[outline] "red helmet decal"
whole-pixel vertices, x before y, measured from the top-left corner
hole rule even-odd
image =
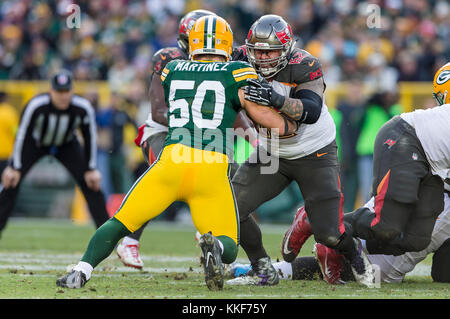
[[[251,28],[248,33],[247,40],[250,40],[253,32]]]
[[[186,34],[186,25],[185,23],[181,23],[180,26],[179,32],[177,33],[182,34]]]
[[[179,31],[179,34],[184,34],[188,35],[188,34],[194,25],[196,21],[197,20],[192,17],[188,17],[181,23]]]
[[[283,45],[291,40],[292,32],[290,25],[289,24],[286,28],[281,31],[277,32],[277,31],[275,32],[277,37]]]

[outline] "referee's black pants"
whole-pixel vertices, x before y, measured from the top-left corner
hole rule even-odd
[[[62,163],[71,174],[80,188],[87,202],[90,213],[97,228],[109,219],[103,192],[90,189],[87,185],[84,179],[84,174],[88,169],[84,155],[83,150],[78,141],[74,140],[60,147],[53,151],[48,147],[37,147],[33,141],[25,140],[23,147],[22,157],[21,180],[15,188],[2,189],[0,193],[0,232],[4,229],[11,214],[18,194],[20,185],[26,175],[34,164],[42,157],[48,155],[52,155]]]

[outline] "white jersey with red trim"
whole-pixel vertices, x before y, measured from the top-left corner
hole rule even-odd
[[[429,109],[421,109],[406,113],[400,115],[405,121],[413,127],[424,149],[433,174],[435,175],[439,175],[443,180],[450,179],[450,104],[444,104],[446,105],[439,106]]]
[[[385,255],[368,255],[368,259],[373,265],[377,265],[380,269],[381,281],[388,283],[395,283],[402,282],[406,274],[414,269],[416,265],[426,258],[429,254],[433,253],[442,245],[444,241],[450,238],[450,197],[446,192],[444,198],[445,204],[444,209],[438,217],[432,233],[431,241],[427,248],[418,252],[409,252],[399,256]],[[373,207],[373,197],[366,205],[366,207]]]
[[[273,140],[268,137],[265,130],[259,130],[260,141],[264,147],[266,144],[272,155],[289,160],[294,160],[309,155],[322,148],[328,145],[336,139],[336,129],[335,124],[331,116],[325,103],[325,97],[323,97],[323,102],[320,117],[314,124],[301,124],[296,132],[288,137],[282,137],[277,139],[278,148],[272,143]],[[272,81],[272,85],[276,92],[285,96],[289,97],[291,86],[275,81]]]
[[[334,121],[329,112],[325,102],[325,95],[322,99],[323,100],[320,117],[314,124],[300,124],[298,130],[293,134],[288,137],[280,137],[273,146],[264,129],[260,135],[263,146],[267,145],[272,155],[289,160],[297,159],[311,154],[328,145],[336,139],[336,129]],[[307,82],[313,81],[323,77],[322,66],[319,59],[313,56],[307,51],[295,48],[292,52],[289,58],[289,62],[283,70],[276,74],[270,83],[276,92],[287,97],[292,97],[297,86]]]
[[[141,144],[150,136],[157,133],[164,132],[168,133],[168,127],[160,124],[152,120],[152,113],[150,112],[145,123],[144,133],[142,138],[142,142]]]

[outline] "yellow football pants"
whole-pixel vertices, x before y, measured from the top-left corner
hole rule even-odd
[[[133,232],[140,228],[145,222],[156,217],[161,213],[174,201],[184,201],[189,205],[194,226],[202,234],[211,231],[214,236],[227,236],[231,238],[238,244],[238,237],[239,217],[231,184],[228,177],[228,160],[225,154],[197,149],[180,144],[173,144],[165,147],[160,156],[153,164],[135,183],[128,193],[114,217],[120,221],[127,229]]]

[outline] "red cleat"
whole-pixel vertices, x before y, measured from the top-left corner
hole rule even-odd
[[[293,223],[285,234],[282,243],[282,253],[283,259],[287,262],[292,262],[296,258],[305,242],[312,234],[312,229],[307,216],[304,206],[301,206],[298,210],[295,216]]]
[[[334,250],[322,244],[316,243],[313,248],[313,252],[322,272],[323,278],[326,282],[332,285],[343,284],[345,283],[341,279],[341,274],[344,268],[343,264],[344,260],[344,256],[338,253]]]

